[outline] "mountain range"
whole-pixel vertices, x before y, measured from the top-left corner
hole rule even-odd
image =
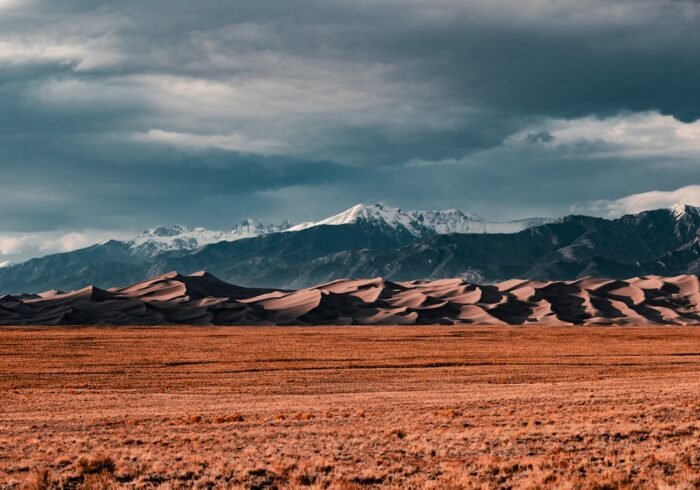
[[[587,276],[618,278],[646,275],[696,274],[700,269],[700,208],[682,205],[611,219],[574,215],[555,220],[538,218],[506,223],[493,223],[457,210],[407,212],[381,205],[358,205],[342,213],[320,221],[293,226],[289,223],[268,226],[249,220],[224,233],[200,228],[158,227],[127,241],[112,240],[71,252],[47,256],[0,268],[0,293],[19,293],[52,289],[72,290],[89,283],[101,287],[133,283],[173,270],[186,274],[205,269],[225,281],[252,287],[295,289],[349,277],[383,277],[395,281],[422,279],[456,278],[486,284],[516,278],[550,281],[572,280]]]
[[[338,214],[316,222],[307,222],[290,227],[287,231],[298,231],[324,225],[343,225],[363,223],[377,227],[405,231],[418,238],[426,238],[440,234],[463,233],[515,233],[530,227],[554,221],[546,218],[532,218],[513,221],[499,222],[488,221],[475,214],[463,212],[457,209],[418,211],[405,211],[380,204],[368,205],[358,204]]]

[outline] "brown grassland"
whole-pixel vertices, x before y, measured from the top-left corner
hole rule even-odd
[[[472,327],[467,327],[47,328],[0,329],[0,488],[429,488],[700,488],[700,329],[669,327]]]

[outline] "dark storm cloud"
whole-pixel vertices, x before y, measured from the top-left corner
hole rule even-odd
[[[26,138],[25,144],[32,147],[32,157],[11,148],[0,148],[6,190],[0,197],[0,207],[14,212],[0,214],[0,228],[10,231],[28,231],[51,230],[71,226],[121,228],[126,223],[131,228],[148,226],[152,221],[151,213],[155,212],[166,222],[178,222],[184,217],[207,226],[231,226],[231,214],[246,216],[254,209],[210,209],[206,203],[210,200],[232,195],[243,196],[299,185],[316,186],[335,181],[355,181],[361,174],[330,162],[314,162],[284,157],[266,157],[213,150],[193,152],[142,144],[127,145],[104,141],[97,144],[81,145],[73,139],[50,144]]]
[[[188,1],[0,0],[0,204],[0,231],[90,228],[121,229],[173,221],[222,227],[248,214],[271,219],[320,217],[357,201],[380,200],[405,207],[462,207],[497,219],[531,213],[559,215],[578,203],[661,188],[669,190],[700,178],[694,163],[700,155],[700,129],[691,123],[700,117],[700,4],[690,1],[406,0]],[[661,178],[651,176],[660,166],[666,169]]]

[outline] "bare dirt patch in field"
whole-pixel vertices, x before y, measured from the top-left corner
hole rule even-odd
[[[373,488],[547,488],[700,488],[700,330],[692,328],[489,327],[135,328],[0,329],[0,488]]]

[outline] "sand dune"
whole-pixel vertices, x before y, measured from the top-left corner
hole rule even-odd
[[[531,324],[554,325],[700,324],[700,282],[696,276],[657,277],[651,276],[619,280],[588,278],[572,281],[543,282],[514,279],[494,285],[471,284],[459,279],[428,281],[391,282],[382,278],[337,281],[298,291],[246,288],[226,283],[205,272],[187,275],[171,272],[130,286],[106,290],[91,286],[71,292],[54,291],[16,296],[0,296],[0,325],[153,325],[157,324],[284,325],[401,324]]]

